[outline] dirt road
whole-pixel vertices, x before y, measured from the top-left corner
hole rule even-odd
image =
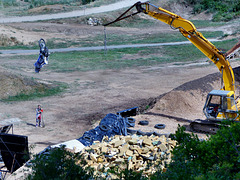
[[[116,3],[102,6],[98,7],[91,8],[69,12],[63,13],[50,14],[40,15],[31,16],[13,17],[1,17],[0,19],[0,23],[4,23],[23,22],[32,22],[42,20],[58,19],[65,18],[77,17],[82,16],[100,13],[105,12],[114,11],[123,8],[128,7],[132,5],[137,2],[139,2],[136,0],[123,0]],[[141,1],[143,2],[147,1],[145,0]]]

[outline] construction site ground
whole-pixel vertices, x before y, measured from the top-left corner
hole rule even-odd
[[[170,91],[187,82],[198,79],[212,73],[217,72],[217,68],[213,65],[202,67],[195,66],[189,67],[171,67],[166,65],[159,67],[144,67],[132,69],[114,70],[108,70],[85,72],[57,73],[43,70],[40,74],[35,74],[33,69],[30,73],[26,71],[9,70],[1,68],[2,72],[9,72],[26,76],[38,78],[44,81],[58,81],[70,84],[77,82],[77,86],[71,87],[64,93],[60,95],[32,100],[31,101],[0,103],[1,115],[2,122],[14,124],[14,133],[28,136],[29,140],[29,145],[35,145],[33,152],[36,153],[51,145],[78,138],[87,130],[91,129],[98,125],[100,119],[104,117],[107,113],[115,113],[119,111],[141,105],[146,105],[155,98]],[[153,114],[142,114],[135,117],[137,121],[142,120],[147,120],[151,123],[147,126],[136,125],[135,129],[140,129],[144,131],[155,131],[159,133],[174,133],[178,125],[189,124],[188,120],[193,120],[197,118],[203,118],[202,109],[205,99],[200,93],[203,81],[207,82],[206,78],[198,80],[199,89],[193,85],[192,89],[181,91],[174,93],[169,92],[170,96],[165,96],[167,100],[158,106],[158,102],[151,111]],[[43,118],[45,123],[45,128],[35,128],[35,109],[40,103],[44,110]],[[160,122],[166,125],[166,129],[158,130],[152,127]],[[11,60],[12,65],[16,67],[17,61]],[[199,135],[201,138],[205,137],[204,133]],[[2,58],[7,61],[8,57],[0,57]],[[93,126],[92,121],[97,121]],[[191,94],[193,88],[195,93]]]
[[[136,116],[136,125],[134,129],[138,129],[148,132],[154,131],[165,134],[173,133],[176,131],[178,124],[188,126],[190,121],[197,119],[205,119],[202,111],[207,93],[214,88],[220,89],[220,78],[217,67],[213,64],[203,65],[194,64],[188,65],[184,65],[164,64],[159,66],[149,67],[148,66],[115,70],[102,70],[83,72],[76,71],[63,73],[59,73],[43,68],[39,74],[35,74],[33,65],[38,55],[37,53],[35,58],[30,61],[22,58],[12,59],[10,55],[0,55],[1,63],[0,67],[1,78],[5,78],[9,73],[13,75],[35,78],[44,83],[55,81],[67,83],[69,86],[67,90],[59,95],[20,102],[0,102],[0,110],[1,124],[5,125],[10,123],[14,123],[13,130],[14,134],[24,135],[28,136],[29,146],[34,146],[32,152],[37,153],[49,146],[81,137],[84,132],[97,126],[100,120],[108,113],[115,113],[122,110],[138,106],[142,109],[146,108],[145,112]],[[86,25],[74,24],[62,24],[43,22],[37,22],[35,23],[17,23],[0,25],[0,29],[11,37],[15,37],[18,40],[25,43],[36,42],[42,37],[49,39],[56,37],[67,38],[73,41],[77,38],[86,36],[90,34],[103,33],[103,28],[99,26],[95,27]],[[38,104],[41,104],[44,110],[43,119],[45,124],[45,128],[35,128],[35,110]],[[151,28],[140,29],[134,28],[134,33],[151,33]],[[115,28],[111,32],[120,33],[129,33],[129,29],[119,28]],[[155,32],[167,32],[169,27],[161,24]],[[138,125],[139,120],[148,120],[150,125],[146,126]],[[160,123],[166,125],[165,129],[158,130],[153,126]],[[231,62],[233,67],[238,67],[238,61]],[[36,31],[36,27],[43,27],[47,28],[40,31]],[[198,133],[200,138],[206,138],[205,134]],[[17,68],[23,64],[27,65],[25,69]],[[11,78],[6,84],[12,84]],[[5,90],[0,94],[4,94],[9,90]],[[51,57],[48,66],[51,66]],[[15,68],[6,68],[11,66]],[[24,87],[15,87],[20,89]],[[66,29],[69,30],[66,34]]]

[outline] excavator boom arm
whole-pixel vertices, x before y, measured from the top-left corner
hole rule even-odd
[[[223,89],[229,91],[235,91],[235,81],[233,71],[229,61],[226,60],[224,54],[219,50],[210,42],[199,32],[197,31],[193,23],[175,14],[160,7],[158,7],[154,5],[149,2],[141,3],[142,2],[137,2],[130,8],[123,14],[125,14],[131,9],[136,6],[137,12],[132,14],[125,17],[124,18],[122,14],[120,17],[122,18],[117,18],[117,22],[118,21],[124,19],[128,17],[136,14],[142,12],[169,25],[174,29],[178,29],[182,35],[188,39],[194,45],[214,63],[222,74],[224,85]],[[116,20],[114,21],[109,23],[103,26],[105,26],[111,24],[116,21]]]
[[[138,2],[135,6],[141,6],[141,8],[137,7],[138,10],[142,10],[142,12],[169,25],[173,28],[178,29],[184,37],[185,37],[191,42],[214,63],[222,74],[224,85],[224,90],[233,91],[235,90],[235,85],[234,87],[235,81],[233,71],[229,61],[226,60],[224,54],[221,52],[199,32],[196,29],[193,23],[179,16],[160,7],[157,7],[149,2],[143,3]],[[153,10],[150,9],[151,6]],[[145,6],[145,8],[142,7]]]

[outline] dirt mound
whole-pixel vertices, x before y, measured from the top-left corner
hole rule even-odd
[[[212,74],[196,80],[188,82],[174,89],[159,99],[150,111],[152,113],[164,114],[192,119],[197,118],[202,114],[202,108],[204,105],[207,94],[213,89],[219,89],[220,87],[220,75],[219,73],[216,73]]]
[[[33,14],[52,13],[65,11],[66,7],[67,6],[61,5],[47,5],[43,6],[34,8],[28,10],[28,13]]]
[[[0,37],[0,46],[4,46],[5,47],[7,46],[18,45],[22,43],[16,39],[18,38],[14,37],[11,37],[13,36],[9,37],[7,35],[1,34]]]
[[[141,114],[135,117],[136,121],[134,129],[136,130],[140,130],[144,132],[156,132],[161,134],[165,134],[174,133],[177,129],[178,125],[185,126],[189,131],[189,123],[197,119],[205,119],[205,115],[203,113],[203,109],[206,99],[208,93],[212,90],[221,88],[221,75],[218,71],[217,73],[210,74],[204,77],[190,81],[181,85],[167,93],[164,94],[156,98],[151,99],[145,102],[149,102],[148,105],[145,104],[139,105]],[[234,68],[236,84],[239,84],[240,76],[240,67]],[[149,121],[149,125],[145,126],[139,125],[140,120],[145,120]],[[155,126],[157,124],[164,124],[166,128],[162,129],[156,129]],[[204,134],[198,133],[199,138],[204,139],[208,137]],[[147,106],[148,110],[144,109]]]
[[[176,88],[160,97],[157,98],[159,99],[154,101],[157,102],[154,104],[149,112],[157,114],[164,114],[168,115],[181,117],[193,119],[195,118],[196,119],[203,115],[202,110],[202,109],[204,105],[207,95],[211,90],[216,89],[220,89],[221,87],[221,74],[219,73],[216,73],[205,76],[205,77],[188,82]],[[233,69],[235,74],[236,84],[239,84],[240,80],[240,67],[238,67]]]
[[[50,88],[51,85],[43,83],[41,83],[31,78],[28,78],[20,75],[16,75],[5,71],[4,70],[0,70],[0,82],[1,86],[0,91],[0,98],[2,99],[6,99],[9,97],[10,97],[22,94],[29,94],[33,93],[37,91],[40,91],[47,88]]]

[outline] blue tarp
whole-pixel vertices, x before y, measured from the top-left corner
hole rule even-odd
[[[99,126],[98,126],[94,129],[87,131],[83,134],[83,136],[78,139],[83,145],[87,146],[92,145],[94,141],[101,141],[104,136],[113,137],[111,136],[118,135],[122,135],[126,136],[127,134],[127,128],[130,127],[134,127],[135,123],[135,119],[133,122],[133,118],[123,117],[121,115],[111,114],[112,113],[108,114],[100,121]]]

